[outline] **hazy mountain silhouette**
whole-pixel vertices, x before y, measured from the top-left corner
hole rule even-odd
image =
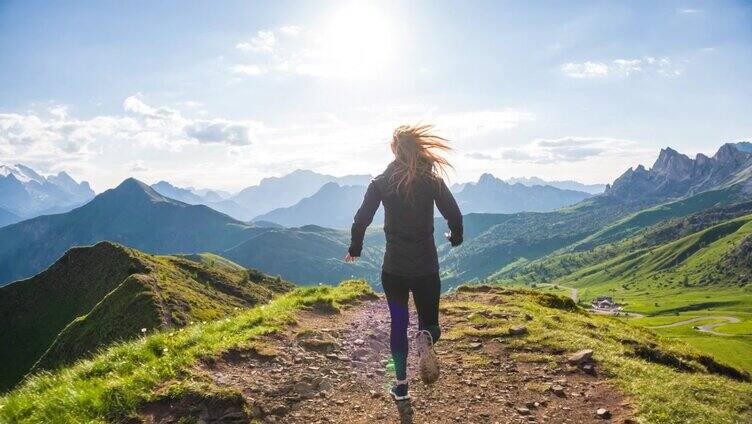
[[[542,212],[554,210],[558,208],[576,203],[592,195],[588,193],[570,190],[564,190],[550,186],[542,186],[538,185],[528,186],[521,184],[509,184],[497,178],[490,174],[486,173],[479,178],[478,182],[465,184],[459,192],[454,195],[463,213],[513,213],[525,211],[536,212]]]
[[[95,194],[86,182],[78,183],[64,171],[47,177],[42,176],[32,169],[23,165],[18,164],[12,166],[0,165],[0,207],[20,217],[28,218],[48,213],[67,211],[84,203],[93,198]]]
[[[168,182],[161,181],[151,186],[153,189],[164,196],[190,204],[195,205],[202,204],[239,220],[247,220],[247,217],[250,212],[235,202],[226,198],[226,196],[220,195],[218,191],[208,190],[198,192],[190,188],[182,188],[174,186]]]
[[[592,194],[600,194],[604,192],[606,184],[586,184],[571,180],[558,180],[548,181],[535,176],[531,177],[510,178],[505,181],[510,184],[515,184],[519,183],[528,186],[540,185],[541,186],[550,186],[565,190],[571,190],[584,192]]]
[[[279,208],[257,217],[252,220],[269,221],[289,227],[296,227],[311,224],[326,227],[348,229],[352,224],[354,215],[362,202],[367,187],[362,185],[350,186],[342,186],[333,182],[324,185],[313,195],[303,199],[294,205],[286,208]],[[383,212],[381,208],[374,218],[374,225],[380,225],[383,221]]]
[[[372,177],[368,175],[350,175],[339,177],[321,174],[308,170],[298,170],[281,177],[271,177],[262,179],[259,184],[244,189],[230,199],[248,211],[248,214],[240,218],[244,220],[248,220],[276,209],[293,205],[302,199],[314,195],[325,183],[335,182],[341,185],[367,185]]]
[[[2,227],[21,221],[21,218],[14,214],[0,207],[0,227]]]

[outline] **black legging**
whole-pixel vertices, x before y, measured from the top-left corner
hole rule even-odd
[[[438,273],[424,276],[414,277],[398,276],[382,272],[382,283],[389,307],[391,318],[391,327],[390,346],[395,367],[395,373],[398,380],[406,380],[406,366],[408,350],[408,343],[407,330],[409,322],[408,301],[410,292],[412,291],[419,321],[419,330],[428,330],[434,342],[439,339],[441,332],[439,326],[438,313],[441,285]]]

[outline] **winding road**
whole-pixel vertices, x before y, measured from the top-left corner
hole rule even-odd
[[[731,323],[736,323],[741,322],[739,318],[731,316],[708,316],[704,317],[697,317],[669,324],[657,326],[652,326],[647,328],[656,329],[677,327],[699,321],[714,320],[721,320],[722,322],[707,324],[695,327],[694,328],[698,331],[721,336],[733,336],[733,334],[724,333],[713,331],[713,329],[719,326]]]

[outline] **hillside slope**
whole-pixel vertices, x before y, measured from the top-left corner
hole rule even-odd
[[[347,264],[342,259],[350,243],[349,231],[337,230],[311,225],[286,229],[271,228],[222,253],[223,256],[249,268],[259,268],[272,275],[281,275],[290,280],[302,284],[310,284],[335,280],[356,276],[375,283],[380,280],[381,261],[385,242],[381,229],[375,229],[369,232],[369,237],[364,246],[363,257],[353,264]]]
[[[402,416],[404,422],[499,422],[522,423],[534,420],[560,422],[599,422],[598,409],[620,423],[628,419],[654,423],[704,423],[711,417],[715,423],[745,422],[752,418],[752,389],[748,375],[687,347],[613,318],[585,314],[570,300],[540,293],[488,287],[464,288],[442,300],[445,333],[437,347],[442,363],[443,375],[435,387],[426,387],[414,378],[410,383],[415,400],[394,405],[385,393],[388,380],[388,321],[385,303],[371,294],[364,282],[345,282],[339,288],[322,287],[298,289],[263,308],[255,308],[226,321],[193,325],[182,331],[163,332],[111,348],[66,370],[35,376],[0,400],[0,422],[104,421],[169,422],[201,420],[237,423],[255,420],[303,423],[322,421],[340,423],[395,422]],[[569,363],[573,353],[586,347],[593,350],[593,358]]]
[[[268,300],[276,293],[289,290],[290,284],[253,271],[170,256],[154,256],[107,242],[103,242],[94,246],[72,249],[46,271],[30,279],[20,281],[0,288],[0,338],[4,341],[0,349],[0,391],[11,387],[34,365],[36,369],[49,369],[68,363],[116,340],[129,339],[141,334],[141,328],[150,331],[180,327],[194,321],[210,320],[231,315],[239,308],[245,308]]]
[[[676,218],[654,225],[620,241],[602,245],[585,251],[565,250],[500,273],[496,276],[503,284],[535,286],[573,290],[581,301],[586,302],[601,296],[611,297],[628,311],[647,316],[634,321],[638,324],[654,327],[663,334],[683,340],[730,363],[752,371],[752,201],[734,205],[716,207],[681,218]]]

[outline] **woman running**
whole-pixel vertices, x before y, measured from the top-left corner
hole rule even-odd
[[[381,278],[391,317],[390,347],[395,368],[396,380],[391,390],[392,397],[397,401],[409,399],[407,374],[408,338],[408,298],[411,291],[418,316],[419,328],[416,339],[421,378],[427,385],[435,382],[439,375],[439,365],[432,346],[441,335],[438,318],[440,291],[439,264],[434,238],[434,203],[447,222],[450,232],[445,235],[453,247],[460,245],[463,239],[462,215],[454,198],[442,178],[450,164],[440,153],[451,150],[446,140],[431,133],[432,125],[400,126],[393,133],[391,148],[395,158],[382,174],[373,179],[368,188],[361,206],[355,216],[351,231],[351,243],[345,261],[352,262],[360,256],[365,232],[380,204],[384,204],[386,245]]]

